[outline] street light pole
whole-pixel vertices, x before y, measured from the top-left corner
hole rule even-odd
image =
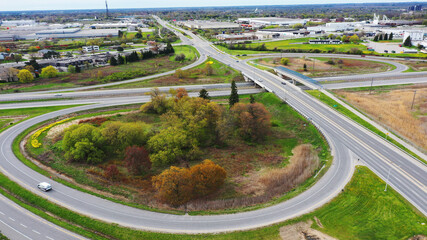
[[[373,84],[373,77],[371,80],[370,92],[369,93],[370,95],[372,90]]]
[[[386,185],[384,191],[387,191],[387,186],[390,173],[391,169],[391,168],[390,166],[386,180]]]
[[[413,108],[416,95],[416,90],[414,90],[414,94],[412,103],[411,107],[411,111]]]

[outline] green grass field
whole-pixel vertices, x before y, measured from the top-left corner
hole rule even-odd
[[[196,57],[199,57],[200,55],[198,51],[194,47],[186,45],[180,45],[178,46],[174,46],[175,54],[176,55],[180,54],[184,54],[185,55],[187,60],[196,60]],[[175,56],[171,56],[170,59],[170,61],[174,61]]]

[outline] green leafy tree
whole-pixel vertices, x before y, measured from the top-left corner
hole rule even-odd
[[[67,69],[68,69],[68,72],[72,73],[76,73],[76,67],[73,65],[69,65]]]
[[[20,54],[13,54],[13,60],[17,63],[22,60],[22,55]]]
[[[360,40],[359,37],[355,34],[349,38],[349,41],[355,44],[356,42],[357,44]]]
[[[280,63],[283,65],[287,66],[289,63],[289,59],[287,58],[281,58]]]
[[[239,102],[239,97],[236,84],[234,80],[233,80],[231,84],[231,94],[229,98],[229,106],[231,107],[235,104]]]
[[[103,161],[105,157],[105,154],[103,149],[105,146],[105,141],[99,129],[89,124],[82,124],[78,125],[74,125],[66,129],[63,140],[62,145],[65,152],[64,157],[70,161],[82,162],[94,164],[95,163],[99,163]]]
[[[171,106],[171,101],[167,98],[165,93],[160,92],[159,88],[154,88],[150,93],[151,98],[151,102],[149,102],[141,106],[140,110],[144,112],[154,113],[161,114],[165,113]]]
[[[18,78],[21,83],[29,83],[33,81],[34,79],[33,75],[32,74],[29,70],[25,69],[23,69],[19,71],[17,75]]]
[[[48,67],[43,68],[41,72],[41,76],[44,78],[52,78],[57,76],[58,75],[58,71],[55,67],[51,66],[46,66]]]
[[[161,131],[149,139],[147,143],[149,149],[151,153],[150,158],[154,166],[163,166],[177,162],[181,160],[190,160],[197,159],[200,153],[198,146],[197,140],[189,135],[188,131],[177,127],[172,126],[161,130]]]

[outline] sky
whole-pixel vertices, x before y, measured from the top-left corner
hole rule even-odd
[[[282,5],[305,4],[347,3],[356,3],[379,2],[412,2],[415,0],[261,0],[209,0],[153,0],[107,0],[110,9],[117,8],[153,8],[176,7],[193,7],[216,6],[233,6],[266,5]],[[0,0],[0,11],[45,10],[85,9],[100,9],[105,8],[105,0]]]

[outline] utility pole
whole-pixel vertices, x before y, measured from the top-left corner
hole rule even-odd
[[[386,185],[384,191],[387,191],[387,186],[390,173],[391,169],[391,166],[390,166],[386,180]]]
[[[413,108],[416,95],[416,90],[414,90],[414,94],[412,103],[411,107],[411,111]]]
[[[373,81],[374,79],[372,77],[371,82],[370,90],[369,94],[371,94],[373,85]]]

